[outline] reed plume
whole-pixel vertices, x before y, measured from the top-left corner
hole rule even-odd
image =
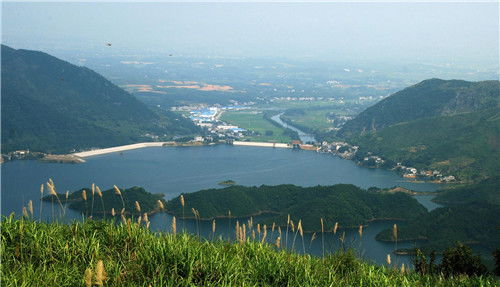
[[[182,207],[184,208],[185,204],[184,196],[181,194],[180,197],[180,202]]]
[[[102,260],[99,260],[96,265],[96,279],[95,284],[101,286],[105,285],[104,284],[105,279],[106,281],[107,276],[104,265]]]
[[[115,210],[113,207],[111,210],[111,215],[114,217],[116,214]]]
[[[143,216],[143,218],[146,223],[149,222],[149,218],[147,213],[144,213]]]
[[[335,235],[337,231],[339,226],[338,222],[336,222],[334,226],[333,232]]]
[[[324,222],[323,218],[320,218],[321,227],[322,241],[322,256],[323,258],[325,253],[324,240]],[[311,242],[312,244],[312,239]],[[314,233],[313,235],[315,235]]]
[[[395,250],[397,250],[398,232],[398,228],[396,224],[394,224],[393,227],[392,234],[395,241]],[[397,265],[397,262],[396,263]]]
[[[85,271],[84,276],[84,282],[86,287],[91,287],[92,285],[92,281],[93,273],[91,268],[87,268]]]
[[[102,211],[104,219],[106,217],[105,206],[104,208],[103,194],[100,188],[96,184],[96,191],[101,201],[102,207]]]
[[[235,234],[237,242],[238,241],[240,240],[240,230],[239,221],[236,221],[235,230]]]
[[[300,219],[298,225],[298,227],[297,228],[300,234],[302,240],[303,250],[304,255],[305,253],[305,248],[304,237],[302,224]]]
[[[137,225],[140,225],[142,221],[142,217],[140,214],[137,219]]]
[[[127,220],[125,216],[122,214],[121,215],[122,224],[125,225],[127,224]]]
[[[314,232],[311,238],[310,242],[309,249],[311,249],[312,242],[316,239],[316,233]]]
[[[277,248],[280,248],[281,244],[281,238],[279,235],[276,240],[276,243],[275,244]]]
[[[121,199],[122,203],[122,207],[124,211],[125,208],[124,202],[122,194],[119,188],[115,185],[113,185],[114,190],[116,195],[119,195]]]
[[[138,213],[141,213],[141,207],[138,201],[135,201],[135,208]]]
[[[285,246],[287,249],[288,245],[288,230],[290,223],[291,219],[290,218],[290,214],[288,214],[287,217],[287,225],[285,239]]]
[[[214,240],[214,238],[216,230],[216,221],[217,220],[213,219],[212,224],[212,240]]]
[[[28,209],[31,215],[32,218],[34,215],[33,204],[32,200],[29,200],[28,205]]]
[[[405,269],[405,265],[403,262],[401,268],[401,273],[404,274],[406,270]]]
[[[24,206],[23,205],[22,212],[22,213],[25,218],[29,218],[29,215],[26,207]]]
[[[252,228],[252,240],[254,240],[255,242],[256,236],[255,229],[254,231]]]
[[[362,238],[363,232],[363,225],[360,225],[358,229],[358,233],[360,237],[361,238]]]
[[[164,210],[164,205],[162,201],[160,200],[157,201],[158,209],[160,210]]]
[[[65,199],[64,212],[63,211],[64,215],[67,209],[67,207],[69,196],[69,192],[67,189],[65,196]]]
[[[172,221],[172,231],[173,235],[176,235],[177,229],[176,223],[176,219],[175,216],[173,216]]]
[[[86,216],[88,216],[87,198],[86,190],[84,188],[82,191],[82,197],[84,201],[85,205]]]
[[[387,254],[386,259],[387,264],[390,265],[391,265],[391,258],[390,254]]]
[[[92,201],[91,202],[91,218],[93,215],[93,207],[94,203],[95,189],[95,185],[96,184],[92,183],[91,188]]]
[[[185,206],[185,203],[184,196],[181,194],[179,198],[181,204],[182,210],[182,217],[184,220],[185,216],[185,212],[184,210]],[[185,230],[185,223],[183,220],[183,230]]]
[[[199,213],[196,209],[192,208],[191,210],[195,217],[195,218],[197,229],[198,238],[200,236],[199,223]]]
[[[49,190],[49,194],[53,196],[52,199],[52,204],[53,202],[53,198],[54,196],[57,200],[59,204],[62,211],[64,212],[64,209],[60,200],[57,193],[56,194],[56,189],[54,184],[52,180],[52,179],[49,178],[49,182],[47,184]]]
[[[397,242],[398,236],[398,229],[396,223],[395,225],[394,223],[392,232],[394,240]]]
[[[274,238],[274,233],[276,225],[275,222],[273,222],[271,228],[271,238]]]
[[[247,239],[246,236],[247,232],[246,230],[246,226],[247,225],[243,224],[242,229],[242,239],[243,243],[245,243]]]
[[[262,244],[264,244],[267,236],[267,225],[264,224],[263,227],[263,235],[261,241]]]

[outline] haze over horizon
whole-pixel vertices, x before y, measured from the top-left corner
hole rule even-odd
[[[499,51],[498,3],[11,3],[2,4],[2,43],[17,48],[51,51],[56,50],[79,50],[103,53],[134,51],[145,53],[155,53],[223,56],[232,57],[277,57],[308,58],[318,60],[341,60],[433,63],[472,64],[498,67]],[[112,50],[105,43],[112,43]]]

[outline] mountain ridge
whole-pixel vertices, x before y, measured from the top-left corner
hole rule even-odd
[[[197,132],[196,127],[186,119],[169,112],[160,113],[151,109],[131,95],[90,69],[74,65],[43,52],[19,49],[18,51],[2,44],[1,48],[2,58],[2,152],[24,149],[46,152],[61,153],[94,147],[106,147],[136,142],[142,140],[153,140],[146,134],[166,137]]]

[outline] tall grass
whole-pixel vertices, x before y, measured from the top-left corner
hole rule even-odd
[[[323,286],[494,286],[499,282],[493,277],[456,277],[446,278],[436,275],[420,275],[414,272],[372,265],[357,258],[352,251],[342,251],[319,258],[294,253],[279,249],[280,241],[272,245],[260,242],[248,241],[238,244],[232,244],[226,241],[205,241],[185,233],[153,233],[142,225],[132,224],[129,219],[126,224],[115,224],[110,221],[87,220],[70,224],[36,222],[28,219],[16,219],[13,215],[1,219],[1,286],[92,286],[100,284],[104,286]]]

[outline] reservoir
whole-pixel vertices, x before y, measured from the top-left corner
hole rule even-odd
[[[81,164],[63,164],[21,160],[2,163],[1,168],[1,206],[3,216],[14,212],[19,215],[29,200],[33,200],[36,215],[39,209],[40,185],[50,178],[54,180],[58,192],[73,191],[95,183],[103,189],[109,189],[115,184],[120,187],[140,186],[153,193],[163,193],[167,200],[182,194],[209,188],[220,188],[218,182],[230,179],[240,185],[255,186],[263,185],[292,184],[303,186],[330,185],[338,183],[350,183],[365,188],[373,186],[382,187],[400,186],[418,191],[435,191],[440,185],[429,183],[410,183],[394,172],[378,169],[370,169],[357,166],[354,162],[328,154],[300,150],[223,145],[193,147],[152,147],[102,155],[86,158],[86,162]],[[375,222],[366,228],[361,242],[355,230],[346,230],[346,242],[350,242],[364,257],[379,263],[383,263],[386,255],[394,249],[394,245],[375,241],[374,236],[381,230],[392,226],[392,222]],[[307,252],[317,255],[322,255],[321,235],[310,243],[310,235],[306,235],[304,244],[298,239],[296,244],[297,250],[302,252],[304,246]],[[198,228],[191,220],[177,225],[184,226],[191,232],[198,233],[211,238],[211,222],[202,222]],[[169,214],[158,214],[151,217],[151,229],[169,230],[171,219]],[[234,232],[234,218],[232,223],[222,220],[217,223],[218,228],[216,237],[230,238]],[[334,250],[338,247],[338,238],[329,233],[325,238],[325,245]],[[430,209],[437,206],[429,200],[428,196],[417,196],[418,201]],[[52,211],[51,204],[44,201],[43,212],[44,217],[50,220]],[[76,212],[68,210],[66,220],[81,218]],[[412,247],[414,243],[400,243],[397,248]],[[401,256],[400,261],[408,263],[409,258]]]

